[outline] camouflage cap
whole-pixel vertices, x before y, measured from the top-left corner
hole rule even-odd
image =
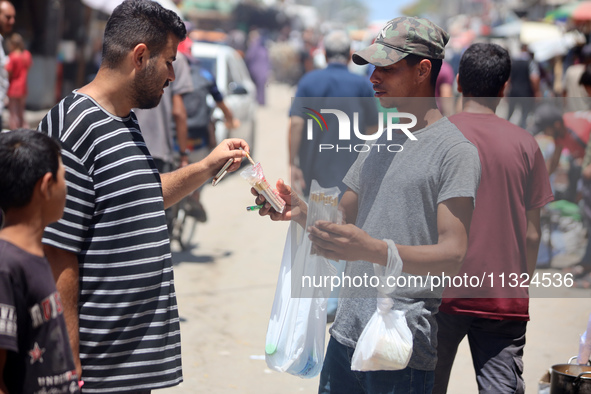
[[[353,54],[352,58],[353,62],[359,65],[370,63],[374,65],[382,67],[394,64],[408,55],[412,54],[431,59],[443,59],[445,52],[444,48],[449,39],[448,33],[427,19],[410,17],[400,17],[391,20],[384,26],[376,38],[374,43],[368,47]]]

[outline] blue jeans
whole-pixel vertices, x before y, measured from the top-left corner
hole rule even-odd
[[[351,370],[351,360],[354,349],[341,344],[331,337],[328,346],[320,378],[320,383],[318,393],[351,394],[357,393],[364,394],[430,394],[432,390],[434,381],[434,372],[414,369],[408,367],[402,370],[394,371],[378,371],[360,372]]]

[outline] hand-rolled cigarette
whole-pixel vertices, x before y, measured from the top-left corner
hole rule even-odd
[[[243,171],[241,172],[241,176],[246,179],[257,192],[265,197],[265,198],[277,212],[282,213],[285,206],[285,201],[280,197],[276,191],[271,188],[264,175],[262,167],[260,163],[256,163],[254,166],[248,167]]]

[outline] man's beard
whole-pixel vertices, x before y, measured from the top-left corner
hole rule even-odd
[[[161,89],[165,86],[157,86],[155,81],[157,74],[154,66],[149,64],[145,69],[139,72],[134,81],[132,86],[133,90],[134,99],[136,103],[136,108],[143,109],[150,109],[156,107],[160,102],[162,96]]]

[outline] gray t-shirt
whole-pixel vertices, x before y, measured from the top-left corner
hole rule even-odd
[[[454,197],[471,197],[475,199],[481,171],[477,150],[446,117],[414,133],[418,141],[411,141],[402,133],[394,134],[392,141],[387,141],[385,133],[375,144],[401,144],[404,150],[397,153],[388,152],[383,146],[378,153],[375,147],[366,153],[361,153],[343,180],[358,196],[358,212],[356,225],[376,239],[390,239],[400,245],[429,245],[438,243],[437,214],[438,204]],[[408,366],[421,370],[434,370],[436,363],[436,325],[434,317],[441,302],[442,286],[431,292],[429,283],[425,282],[423,287],[397,287],[394,294],[394,309],[406,311],[406,319],[413,335],[413,353]],[[355,347],[360,334],[376,309],[376,287],[342,287],[335,321],[330,331],[332,336],[343,345]],[[345,275],[352,278],[374,275],[373,264],[363,261],[347,262]]]

